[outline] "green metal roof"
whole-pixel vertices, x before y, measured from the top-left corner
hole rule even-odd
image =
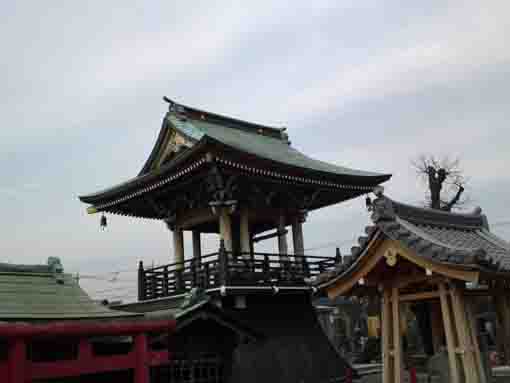
[[[185,135],[197,141],[201,140],[204,136],[208,136],[226,145],[241,151],[284,164],[301,168],[341,175],[369,177],[382,176],[382,174],[343,167],[317,160],[307,156],[297,150],[290,145],[287,140],[274,138],[269,136],[234,128],[217,123],[213,123],[203,120],[181,119],[173,113],[168,113],[167,118],[170,123],[178,130]]]
[[[82,202],[97,205],[118,200],[124,201],[130,193],[136,193],[162,177],[168,172],[178,170],[181,162],[186,160],[195,153],[205,151],[204,147],[212,143],[217,143],[241,153],[245,153],[289,168],[319,179],[325,176],[336,179],[336,183],[353,186],[362,185],[366,187],[374,186],[389,179],[392,175],[352,169],[317,160],[307,156],[291,146],[283,129],[272,128],[206,112],[180,105],[173,105],[165,117],[157,141],[150,155],[138,176],[127,181],[97,192],[79,197]],[[172,160],[165,162],[163,157],[166,152],[165,148],[174,129],[194,143],[190,149],[176,155]]]
[[[77,319],[96,319],[133,316],[134,314],[116,311],[110,309],[93,301],[80,287],[74,278],[68,274],[45,272],[34,273],[29,271],[41,269],[45,266],[22,266],[26,271],[0,271],[0,320],[22,320],[27,321]],[[13,264],[11,268],[17,268]],[[1,270],[6,270],[4,266]]]

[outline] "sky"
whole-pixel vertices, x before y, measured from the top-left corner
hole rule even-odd
[[[131,299],[136,293],[136,270],[139,259],[146,264],[171,262],[172,252],[171,234],[163,223],[111,216],[106,232],[99,229],[99,216],[88,216],[77,197],[110,186],[137,175],[153,146],[167,108],[163,95],[193,107],[273,126],[286,126],[294,146],[312,157],[349,167],[394,174],[385,186],[386,194],[400,201],[422,204],[425,191],[410,163],[421,154],[458,158],[469,181],[467,190],[474,206],[481,206],[497,234],[510,240],[510,226],[496,224],[510,220],[510,181],[509,162],[510,36],[509,1],[278,1],[116,1],[3,1],[0,5],[0,93],[0,115],[2,122],[0,141],[0,210],[2,214],[0,262],[45,263],[48,256],[59,256],[67,272],[79,273],[81,285],[95,298]],[[334,255],[336,245],[347,251],[370,221],[361,198],[311,213],[304,227],[305,245],[315,255]],[[204,238],[205,252],[217,249],[217,237]],[[190,238],[186,237],[186,252],[190,254]]]

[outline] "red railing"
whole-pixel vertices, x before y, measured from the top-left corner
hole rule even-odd
[[[92,374],[133,370],[133,383],[149,383],[149,367],[168,365],[170,361],[170,354],[168,349],[154,350],[149,346],[146,332],[172,332],[175,326],[175,321],[171,321],[119,322],[103,323],[74,323],[66,322],[41,325],[7,324],[0,326],[0,337],[7,339],[7,360],[0,362],[0,381],[8,383],[23,383],[40,380],[77,377]],[[71,359],[50,361],[38,361],[30,360],[29,349],[30,342],[37,339],[51,340],[63,337],[78,344],[78,351],[76,357]],[[134,339],[131,347],[125,354],[101,355],[96,355],[93,349],[91,336],[104,335],[131,335]],[[52,352],[51,347],[48,352]]]

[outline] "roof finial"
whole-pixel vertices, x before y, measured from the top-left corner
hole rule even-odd
[[[167,97],[165,96],[163,96],[163,100],[171,105],[169,106],[171,106],[176,103]]]

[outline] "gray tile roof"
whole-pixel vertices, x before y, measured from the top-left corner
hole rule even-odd
[[[419,256],[438,262],[452,264],[467,265],[495,271],[510,272],[510,244],[489,231],[487,220],[479,208],[470,214],[463,214],[447,212],[403,204],[392,200],[385,196],[381,196],[372,202],[371,208],[373,225],[365,228],[366,235],[359,238],[359,246],[354,246],[351,250],[351,255],[344,257],[347,261],[337,265],[334,270],[319,275],[315,283],[321,285],[352,270],[354,262],[366,252],[370,240],[377,235],[381,235],[399,242]]]

